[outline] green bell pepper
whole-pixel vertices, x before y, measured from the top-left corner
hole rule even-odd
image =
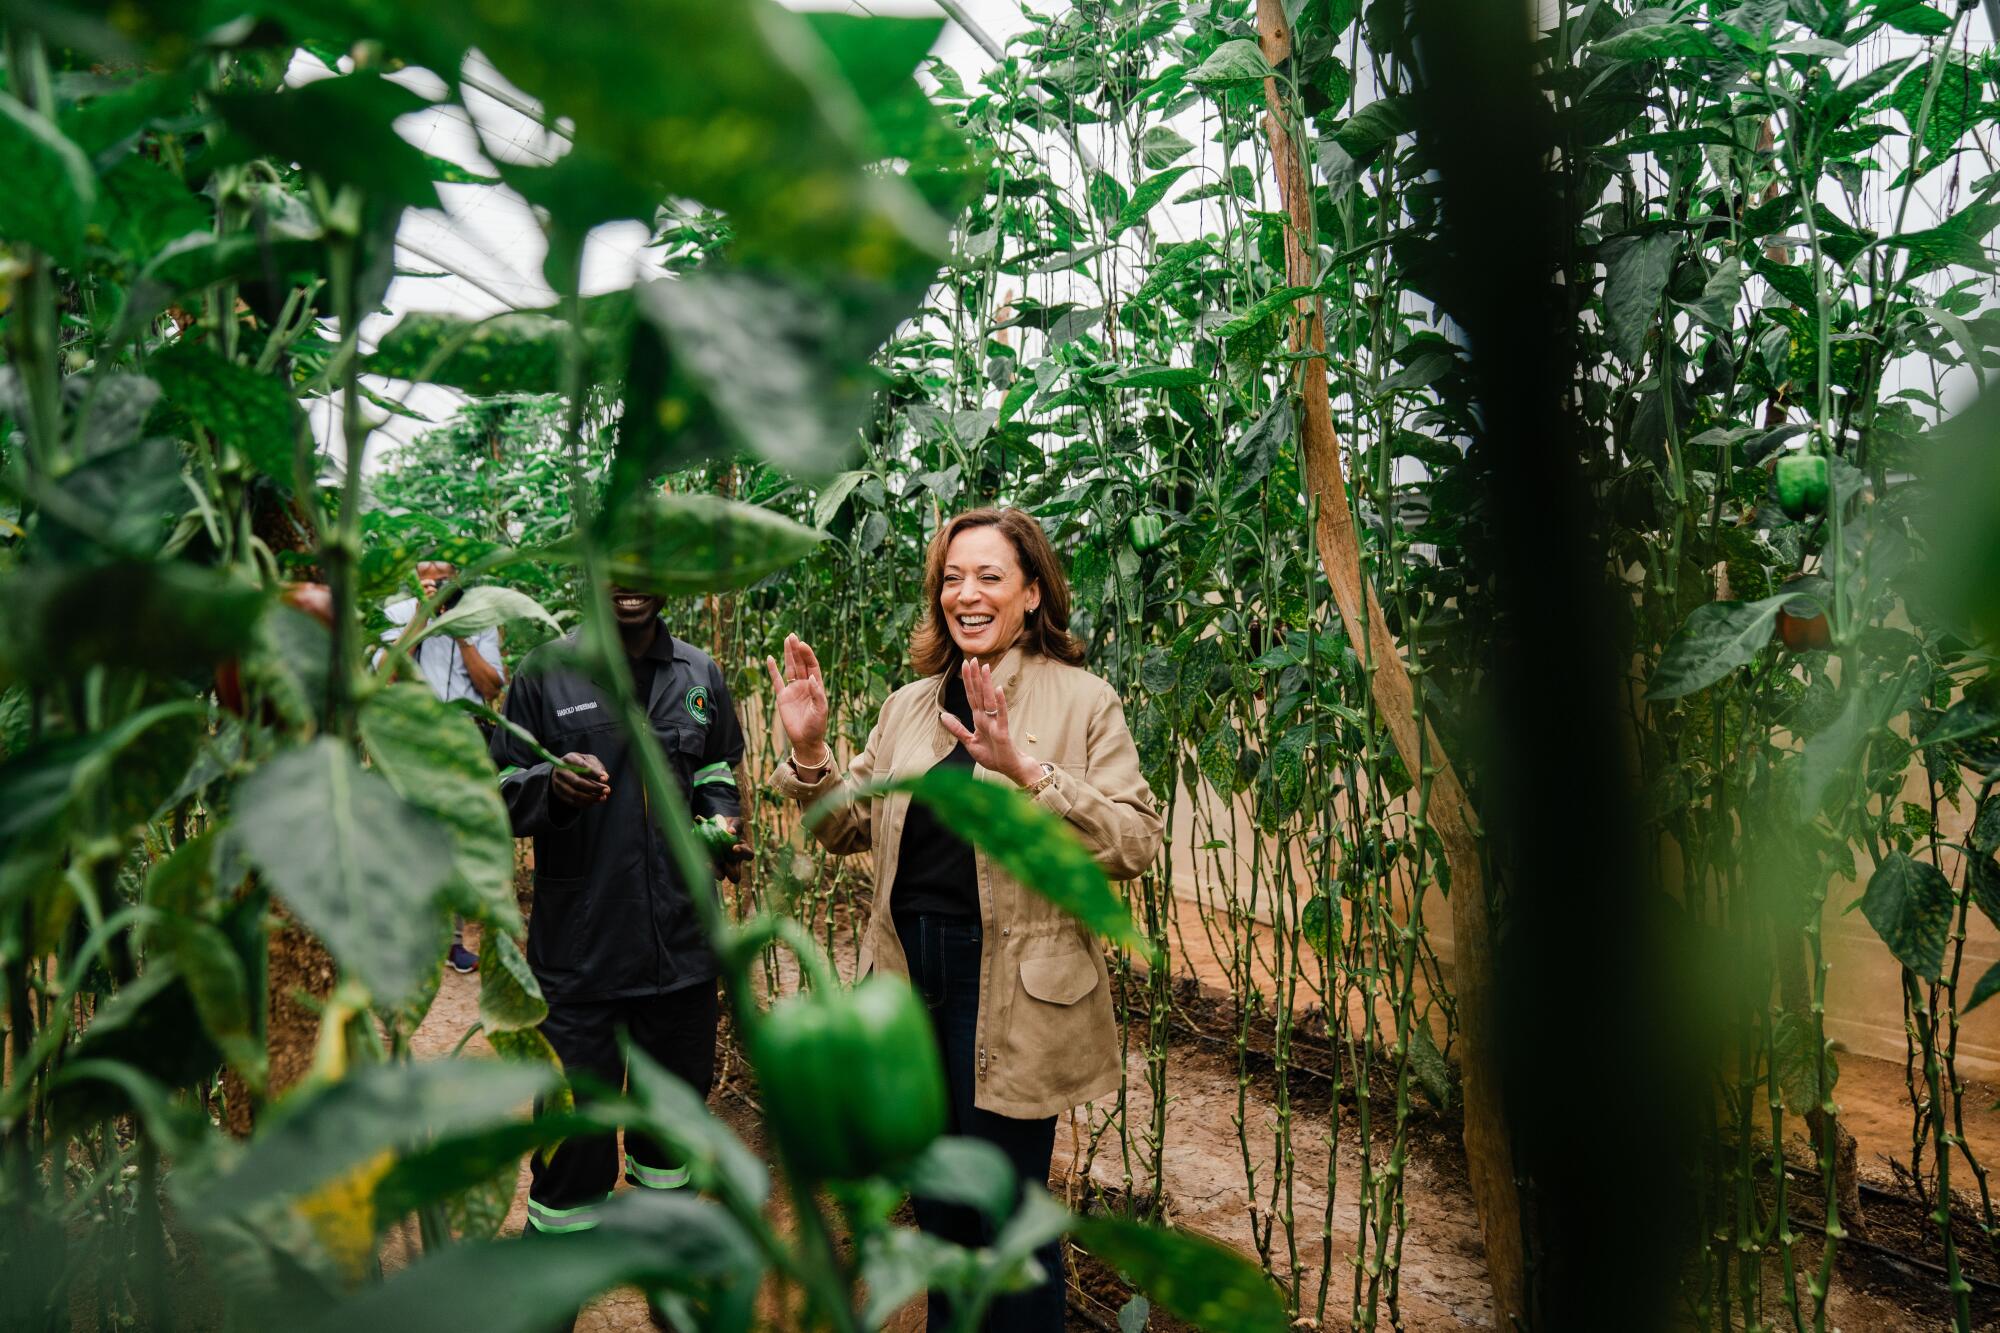
[[[1159,548],[1164,542],[1165,519],[1157,514],[1137,514],[1128,519],[1128,538],[1133,549],[1140,554],[1149,553]]]
[[[715,817],[696,820],[694,831],[714,862],[720,864],[729,860],[732,851],[739,841],[739,835]]]
[[[783,1147],[791,1169],[810,1179],[853,1180],[887,1171],[915,1157],[944,1131],[948,1106],[945,1078],[927,1010],[910,985],[900,977],[877,973],[851,988],[824,984],[778,1001],[756,1025],[748,1045],[762,1094],[767,1121]],[[823,976],[823,966],[807,970]]]
[[[1793,454],[1780,459],[1776,466],[1776,487],[1781,507],[1788,516],[1796,520],[1824,510],[1829,494],[1829,471],[1827,457],[1816,454]]]

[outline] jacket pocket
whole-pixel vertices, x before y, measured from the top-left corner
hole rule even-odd
[[[584,964],[583,952],[589,946],[591,934],[586,916],[590,897],[585,891],[586,876],[560,876],[543,873],[538,869],[535,881],[535,899],[529,918],[529,961],[537,971],[559,974],[572,973]]]
[[[1090,993],[1097,984],[1096,966],[1092,957],[1084,949],[1077,948],[1050,955],[1022,959],[1019,969],[1022,988],[1034,999],[1058,1006],[1074,1005]]]

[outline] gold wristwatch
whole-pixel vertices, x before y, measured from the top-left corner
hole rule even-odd
[[[1031,796],[1037,795],[1052,783],[1056,775],[1056,768],[1051,764],[1045,761],[1041,763],[1042,775],[1032,783],[1023,788],[1024,792]]]

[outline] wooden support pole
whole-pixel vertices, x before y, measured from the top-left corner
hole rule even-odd
[[[1412,682],[1362,565],[1331,412],[1321,300],[1316,294],[1296,302],[1291,331],[1291,349],[1314,354],[1299,361],[1302,465],[1309,492],[1317,501],[1316,540],[1337,609],[1357,653],[1365,641],[1371,651],[1373,700],[1412,778],[1427,770],[1433,774],[1426,819],[1439,836],[1451,878],[1450,905],[1454,932],[1453,977],[1460,1026],[1458,1045],[1464,1094],[1464,1144],[1494,1297],[1496,1326],[1504,1330],[1526,1316],[1525,1250],[1520,1200],[1513,1169],[1512,1144],[1498,1071],[1493,937],[1474,814],[1449,758],[1416,705]],[[1289,226],[1284,239],[1288,285],[1314,285],[1317,236],[1311,183],[1287,122],[1288,116],[1274,79],[1266,79],[1267,131]],[[1261,50],[1274,68],[1290,58],[1293,42],[1281,0],[1257,0]]]

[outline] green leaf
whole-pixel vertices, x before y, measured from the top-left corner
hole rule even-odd
[[[51,826],[99,831],[122,837],[128,826],[145,821],[175,788],[193,761],[203,728],[201,707],[185,700],[154,705],[103,731],[77,736],[45,739],[0,763],[0,854]]]
[[[300,166],[337,186],[349,185],[402,206],[421,208],[440,206],[431,168],[424,155],[395,131],[392,123],[402,116],[427,110],[432,104],[411,90],[369,71],[318,80],[269,94],[227,93],[214,96],[215,106],[234,134],[257,152]]]
[[[1858,688],[1849,691],[1841,710],[1832,721],[1808,739],[1803,748],[1800,769],[1800,819],[1809,821],[1820,811],[1835,783],[1844,777],[1851,781],[1858,756],[1875,723],[1875,702],[1867,691]]]
[[[1957,897],[1939,869],[1899,851],[1888,854],[1872,875],[1860,904],[1863,914],[1904,967],[1926,981],[1938,981],[1941,976],[1945,951],[1952,926]]]
[[[619,585],[664,596],[675,596],[745,587],[802,559],[828,536],[771,510],[713,496],[649,492],[618,513],[609,542],[608,577]]]
[[[1980,853],[1990,855],[2000,848],[2000,798],[1990,798],[1981,805],[1970,834],[1970,842]]]
[[[561,1237],[561,1244],[511,1239],[450,1245],[376,1283],[302,1327],[306,1333],[347,1333],[359,1329],[475,1328],[484,1333],[537,1333],[570,1319],[596,1295],[622,1285],[683,1288],[692,1280],[710,1282],[762,1267],[755,1248],[733,1217],[717,1203],[648,1191],[633,1191],[602,1209],[598,1228]]]
[[[752,1153],[730,1128],[709,1111],[703,1098],[682,1080],[667,1071],[627,1040],[622,1043],[628,1063],[628,1084],[631,1097],[641,1106],[644,1115],[631,1122],[655,1137],[687,1165],[693,1186],[702,1193],[715,1194],[727,1189],[756,1206],[769,1197],[770,1176],[762,1160]]]
[[[1345,120],[1331,138],[1357,162],[1364,163],[1394,140],[1414,128],[1412,98],[1387,96],[1359,108]]]
[[[361,979],[377,1004],[393,1008],[415,989],[434,960],[438,894],[452,873],[451,834],[440,824],[400,798],[381,775],[362,769],[342,743],[325,736],[270,759],[240,783],[229,837],[286,902],[298,919],[323,940],[342,967]]]
[[[1966,887],[1981,910],[1994,924],[2000,925],[2000,865],[1990,853],[1966,856]]]
[[[1147,1326],[1150,1315],[1150,1302],[1142,1295],[1134,1295],[1122,1305],[1118,1313],[1117,1320],[1120,1333],[1142,1333]]]
[[[1913,135],[1922,120],[1925,161],[1919,164],[1919,174],[1934,166],[1960,139],[1972,123],[1978,108],[1982,79],[1978,70],[1949,53],[1941,68],[1927,119],[1923,109],[1931,71],[1929,61],[1918,64],[1899,82],[1887,102],[1902,117]]]
[[[920,288],[856,288],[841,298],[774,276],[712,267],[677,279],[648,282],[635,290],[639,312],[656,339],[657,370],[645,393],[628,392],[629,429],[620,421],[620,463],[647,477],[702,457],[743,449],[790,471],[826,474],[852,452],[880,379],[867,363],[921,296]],[[648,344],[645,328],[636,335],[634,377],[639,377]]]
[[[1116,215],[1115,220],[1106,233],[1108,237],[1114,237],[1145,220],[1149,212],[1162,201],[1170,188],[1192,168],[1187,165],[1159,171],[1140,182]]]
[[[1170,165],[1179,158],[1193,150],[1194,145],[1166,124],[1154,124],[1146,129],[1139,139],[1138,150],[1142,164],[1149,169],[1157,171]]]
[[[1666,646],[1647,686],[1647,698],[1654,700],[1676,699],[1716,683],[1735,669],[1752,661],[1769,641],[1779,612],[1789,595],[1777,595],[1754,602],[1721,601],[1697,607]]]
[[[1838,1068],[1833,1052],[1816,1039],[1812,1019],[1806,1014],[1788,1011],[1777,1015],[1773,1030],[1771,1056],[1782,1100],[1789,1111],[1803,1115],[1817,1110],[1837,1082]],[[1822,1059],[1826,1084],[1824,1097],[1820,1086]]]
[[[1011,1215],[1017,1195],[1017,1177],[1007,1156],[989,1141],[943,1135],[899,1171],[895,1182],[910,1193],[928,1200],[974,1208],[996,1223]]]
[[[267,1066],[267,1052],[255,1029],[253,1004],[244,967],[228,937],[217,927],[206,922],[183,917],[170,919],[163,928],[177,968],[187,987],[205,1030],[228,1062],[254,1093],[263,1092]]]
[[[481,1021],[488,1033],[535,1027],[548,1015],[548,1006],[533,972],[512,936],[490,925],[482,933],[479,961],[480,979],[479,1009]]]
[[[524,1155],[571,1137],[616,1132],[620,1102],[603,1100],[582,1111],[541,1112],[530,1119],[507,1118],[484,1128],[473,1124],[466,1131],[403,1153],[376,1185],[374,1201],[376,1224],[379,1229],[421,1208],[475,1189],[504,1174],[506,1186],[499,1217],[503,1222],[517,1185],[519,1166]],[[467,1063],[491,1063],[460,1056]]]
[[[1608,270],[1603,299],[1607,333],[1613,347],[1627,363],[1636,364],[1642,354],[1645,337],[1660,314],[1660,303],[1681,241],[1672,232],[1657,232],[1642,236],[1617,238],[1603,247],[1603,258]]]
[[[1925,747],[1991,734],[2000,728],[2000,701],[1991,695],[1982,693],[1966,696],[1954,703],[1922,737],[1920,744]]]
[[[2000,991],[2000,963],[1994,963],[1978,980],[1970,996],[1961,1013],[1969,1013]]]
[[[885,153],[866,103],[885,97],[890,56],[900,59],[916,46],[907,19],[840,35],[848,71],[805,18],[774,4],[740,0],[600,0],[582,11],[541,5],[457,6],[438,18],[547,109],[572,121],[574,147],[644,187],[655,201],[673,195],[700,201],[728,215],[738,258],[892,283],[927,280],[945,251],[945,225],[897,172],[867,169]],[[700,54],[702,78],[662,78],[661,71],[682,68],[693,51]],[[855,47],[873,41],[869,69],[856,62]]]
[[[1206,241],[1195,241],[1177,245],[1171,248],[1162,247],[1144,281],[1132,299],[1132,304],[1141,305],[1155,298],[1186,274],[1203,258],[1215,254],[1213,249]]]
[[[227,572],[175,562],[160,564],[125,563],[86,567],[26,566],[0,578],[0,679],[58,683],[79,681],[93,665],[117,666],[168,677],[200,673],[248,648],[266,600],[265,592]]]
[[[1411,1070],[1428,1099],[1441,1112],[1450,1108],[1453,1081],[1449,1065],[1436,1044],[1428,1023],[1419,1016],[1412,1020],[1409,1060]]]
[[[1938,270],[1956,266],[1989,272],[1995,267],[1987,249],[1987,240],[2000,224],[2000,203],[1977,203],[1969,206],[1935,227],[1887,237],[1882,244],[1906,250],[1910,257],[1905,277],[1912,279]]]
[[[514,840],[505,807],[498,794],[486,744],[472,721],[461,711],[438,699],[426,683],[407,682],[376,691],[359,710],[359,729],[375,767],[403,799],[432,818],[450,833],[454,874],[447,891],[459,911],[485,921],[487,940],[519,932],[522,927],[514,885]]]
[[[1020,375],[1008,388],[1002,400],[996,423],[1003,426],[1012,421],[1016,414],[1037,392],[1037,382],[1032,376]]]
[[[211,232],[213,225],[213,206],[209,201],[193,193],[176,173],[148,158],[136,155],[124,157],[101,177],[99,197],[90,226],[117,255],[121,266],[136,268],[167,245],[191,234]]]
[[[315,242],[283,236],[275,240],[244,231],[221,236],[189,235],[172,242],[149,260],[127,293],[106,343],[116,347],[138,336],[173,301],[186,299],[222,283],[271,277],[281,292],[296,282],[308,281],[317,271],[319,255]]]
[[[0,191],[0,238],[38,247],[68,266],[79,260],[86,224],[97,202],[96,180],[86,155],[52,124],[6,93],[0,93],[0,179],[7,183]]]
[[[1093,856],[1066,825],[1015,788],[975,778],[970,771],[938,766],[915,778],[870,788],[874,795],[905,792],[924,803],[941,824],[976,847],[1013,878],[1071,915],[1095,934],[1130,949],[1149,961],[1157,957],[1151,941],[1136,927]]]
[[[845,472],[823,488],[815,500],[813,508],[813,527],[823,530],[827,529],[850,493],[872,474],[859,470]]]
[[[1258,82],[1274,74],[1255,40],[1237,39],[1222,43],[1194,70],[1187,75],[1187,81],[1195,86],[1211,89],[1235,87]]]
[[[1590,54],[1609,59],[1626,60],[1682,58],[1705,59],[1719,55],[1712,39],[1696,29],[1677,23],[1657,23],[1637,26],[1592,43],[1589,48]]]
[[[536,622],[554,633],[561,633],[561,624],[533,598],[517,590],[500,585],[481,585],[466,590],[456,606],[427,623],[418,634],[419,640],[439,635],[462,638],[505,625],[522,621]]]
[[[291,492],[301,438],[307,427],[305,416],[284,380],[229,361],[203,345],[179,342],[151,360],[148,370],[167,395],[172,406],[209,431],[215,439],[238,450],[264,475]]]
[[[1195,369],[1157,365],[1146,365],[1119,370],[1096,381],[1105,388],[1194,388],[1206,385],[1210,378],[1206,373]]]
[[[1155,1304],[1197,1328],[1222,1333],[1284,1333],[1290,1326],[1281,1297],[1257,1266],[1233,1250],[1206,1238],[1114,1217],[1080,1219],[1074,1228],[1079,1241],[1094,1255],[1118,1271]]]
[[[462,1135],[482,1135],[506,1121],[520,1120],[533,1099],[547,1090],[553,1079],[546,1070],[492,1060],[448,1059],[359,1067],[330,1085],[302,1085],[280,1103],[284,1113],[260,1118],[260,1133],[222,1175],[206,1181],[191,1181],[184,1187],[198,1212],[209,1216],[244,1213],[267,1202],[301,1196],[384,1153],[403,1155]]]
[[[1301,298],[1310,295],[1318,289],[1310,286],[1285,286],[1276,289],[1244,311],[1214,329],[1215,336],[1226,338],[1233,337],[1248,331]]]
[[[1678,303],[1691,314],[1716,331],[1727,331],[1732,327],[1734,310],[1741,297],[1743,282],[1743,268],[1740,260],[1733,256],[1718,265],[1705,282],[1701,294],[1696,300]]]
[[[485,319],[470,320],[413,311],[404,315],[383,337],[366,364],[369,372],[393,378],[445,385],[482,398],[511,393],[542,394],[561,392],[565,382],[568,330],[567,322],[541,312],[513,312]],[[621,330],[588,320],[583,331],[593,380],[613,377],[612,354]]]

